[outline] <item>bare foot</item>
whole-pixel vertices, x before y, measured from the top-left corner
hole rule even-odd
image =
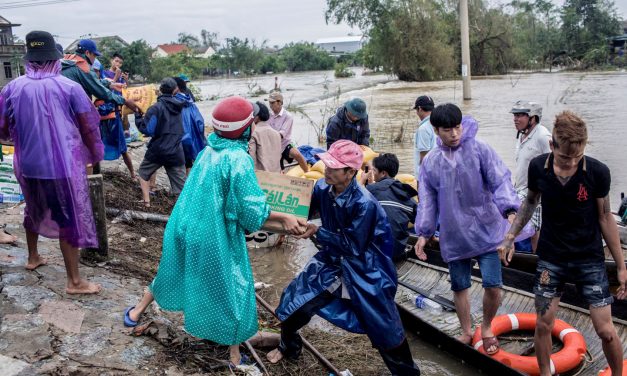
[[[473,336],[472,334],[463,334],[457,337],[458,342],[459,341],[467,345],[471,345]]]
[[[7,233],[3,230],[0,230],[0,244],[12,244],[16,242],[17,242],[18,238],[15,236]]]
[[[268,361],[272,364],[276,364],[277,363],[283,359],[283,355],[279,349],[277,348],[268,353],[267,356]]]
[[[66,293],[71,294],[98,294],[102,289],[101,285],[86,281],[81,279],[81,281],[77,284],[70,284],[69,281],[66,287]]]
[[[30,258],[25,266],[25,270],[33,271],[39,267],[47,264],[45,259],[41,257],[37,257],[38,258],[31,260]]]

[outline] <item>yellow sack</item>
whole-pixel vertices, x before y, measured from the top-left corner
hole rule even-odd
[[[362,148],[364,158],[363,160],[362,167],[365,167],[368,163],[369,162],[376,157],[379,156],[379,153],[374,152],[372,149],[367,146],[363,145],[360,145],[361,150]]]
[[[143,86],[129,87],[122,89],[122,96],[126,99],[130,99],[134,101],[141,110],[145,113],[149,107],[156,103],[157,97],[157,88],[153,85],[145,85]],[[123,105],[122,115],[134,114],[132,110]]]
[[[317,161],[312,167],[311,165],[310,171],[316,171],[321,173],[324,174],[325,170],[325,166],[323,162],[321,161]]]
[[[287,176],[298,177],[303,177],[304,172],[300,166],[295,166],[295,167],[289,170],[286,174]]]
[[[308,179],[317,180],[324,177],[324,174],[319,172],[320,171],[313,171],[313,170],[306,173],[304,173],[304,177]]]
[[[417,190],[417,183],[416,179],[413,175],[409,174],[397,174],[395,178],[397,180],[401,182],[409,185],[416,190]]]
[[[2,145],[2,154],[5,155],[10,155],[14,154],[14,148],[15,147],[11,146]]]
[[[359,184],[361,184],[361,180],[362,172],[363,172],[362,170],[358,170],[357,175],[356,173],[356,178]]]

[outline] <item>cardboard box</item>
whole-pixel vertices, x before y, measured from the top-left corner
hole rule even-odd
[[[312,180],[263,171],[255,171],[257,178],[259,184],[266,195],[266,200],[272,211],[283,213],[291,214],[297,217],[307,219],[309,214],[312,193],[315,182]],[[281,223],[271,221],[267,221],[262,229],[268,231],[279,233],[286,233],[283,228]]]

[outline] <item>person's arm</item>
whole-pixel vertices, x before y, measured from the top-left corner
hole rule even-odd
[[[0,140],[3,140],[2,144],[7,145],[10,143],[9,120],[8,111],[9,113],[8,105],[6,102],[6,96],[8,95],[6,87],[0,94]]]
[[[94,73],[92,72],[87,73],[80,71],[78,75],[79,82],[88,95],[95,97],[97,99],[101,99],[107,102],[117,103],[115,104],[121,105],[125,104],[124,98],[111,92],[108,88],[103,85],[101,81],[97,79]]]
[[[603,198],[596,198],[597,202],[599,223],[603,237],[612,256],[616,264],[618,281],[620,286],[617,292],[617,299],[625,299],[627,296],[626,288],[627,276],[627,269],[625,265],[624,256],[621,247],[617,224],[613,214],[612,215],[609,195],[607,195]]]
[[[357,257],[363,254],[372,238],[374,234],[376,223],[376,205],[372,202],[360,203],[355,213],[353,219],[347,227],[335,229],[328,229],[324,227],[318,227],[316,234],[318,242],[323,246],[332,247],[346,257]]]
[[[253,135],[250,140],[248,146],[248,152],[251,157],[252,157],[254,163],[255,162],[257,161],[257,142],[256,135],[254,132]]]
[[[283,139],[290,140],[291,142],[291,138],[293,123],[293,117],[289,116],[288,115],[283,126],[279,132],[281,135]]]
[[[85,93],[79,86],[75,85],[72,89],[70,100],[71,111],[77,119],[79,133],[82,141],[89,153],[88,159],[87,163],[93,164],[102,160],[104,156],[104,146],[101,139],[100,126],[99,128],[100,115],[92,104],[89,97]]]
[[[339,139],[340,135],[340,131],[339,124],[337,124],[335,120],[335,116],[328,120],[329,121],[326,128],[326,133],[327,151],[333,143]]]
[[[533,216],[535,210],[539,203],[542,195],[528,187],[527,196],[520,207],[516,216],[509,230],[501,244],[497,248],[500,257],[505,266],[507,266],[511,260],[514,250],[514,241],[516,237]]]
[[[370,131],[368,117],[366,117],[363,121],[363,126],[362,137],[359,143],[357,144],[362,145],[369,146]]]
[[[151,137],[155,135],[156,128],[157,124],[157,117],[155,113],[157,111],[156,107],[152,106],[148,110],[145,115],[139,115],[139,114],[135,116],[135,123],[138,130],[143,134]]]
[[[438,193],[432,185],[429,179],[430,178],[426,170],[421,168],[419,179],[419,194],[420,200],[418,206],[415,222],[415,229],[418,240],[415,246],[415,252],[418,258],[423,261],[427,258],[424,252],[424,247],[429,239],[432,237],[436,229],[438,214],[437,199],[438,201]]]

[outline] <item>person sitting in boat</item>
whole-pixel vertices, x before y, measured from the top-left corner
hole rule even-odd
[[[356,180],[356,173],[362,167],[363,155],[361,148],[351,140],[341,140],[334,143],[327,152],[318,155],[325,165],[325,178],[318,180],[314,188],[310,210],[310,216],[319,212],[322,224],[321,228],[309,222],[303,238],[316,237],[322,248],[309,262],[304,269],[290,284],[283,293],[276,314],[282,322],[280,347],[268,353],[268,360],[275,364],[284,357],[297,358],[302,351],[302,340],[297,331],[317,315],[348,331],[367,334],[374,347],[378,349],[386,365],[393,375],[421,375],[413,360],[394,299],[397,287],[397,275],[392,259],[392,247],[391,230],[384,211],[374,198]]]
[[[370,136],[370,132],[366,102],[360,98],[352,98],[342,106],[338,108],[336,114],[329,119],[326,129],[327,149],[335,142],[342,139],[350,140],[360,145],[369,146]]]
[[[437,145],[423,160],[419,180],[419,193],[420,201],[415,224],[416,233],[419,237],[415,249],[417,257],[422,260],[426,260],[424,249],[427,242],[434,234],[439,215],[440,231],[440,247],[443,260],[448,263],[456,310],[463,332],[458,340],[470,345],[473,336],[468,290],[471,285],[472,258],[479,262],[484,291],[483,300],[483,320],[481,328],[485,353],[494,354],[499,350],[499,344],[491,329],[491,323],[500,304],[500,289],[502,285],[501,266],[496,248],[513,220],[520,203],[511,183],[511,173],[497,154],[487,143],[474,139],[479,128],[476,120],[468,116],[463,117],[460,109],[452,103],[438,105],[433,111],[430,120],[438,136]]]
[[[374,158],[372,162],[372,168],[368,174],[362,174],[362,185],[368,179],[375,182],[367,185],[366,189],[376,198],[386,213],[391,227],[393,238],[393,261],[399,261],[406,258],[405,248],[409,234],[409,224],[413,222],[416,217],[416,209],[417,205],[413,198],[417,195],[417,191],[409,185],[401,182],[395,179],[399,169],[399,161],[395,154],[385,153]]]
[[[304,233],[306,222],[289,214],[271,211],[265,196],[254,175],[253,162],[247,152],[248,142],[254,127],[254,108],[252,103],[241,97],[233,96],[220,101],[214,109],[212,122],[215,131],[208,137],[208,146],[200,153],[186,185],[177,201],[164,233],[162,253],[157,275],[136,307],[128,307],[124,314],[124,326],[135,327],[141,315],[154,300],[165,310],[183,312],[186,332],[196,337],[230,346],[230,360],[233,365],[240,365],[239,345],[257,333],[258,325],[253,276],[245,243],[245,231],[256,231],[268,220],[281,223],[288,232],[295,235]]]
[[[616,299],[626,299],[627,272],[621,248],[617,224],[611,210],[609,195],[611,178],[609,168],[600,161],[584,155],[587,138],[586,123],[574,113],[566,111],[556,116],[552,133],[551,152],[534,158],[530,163],[528,177],[528,194],[520,209],[520,213],[498,249],[503,263],[507,266],[513,255],[512,240],[531,218],[541,198],[543,203],[542,218],[543,226],[537,248],[538,260],[534,288],[537,317],[534,345],[541,375],[551,375],[551,331],[565,283],[575,283],[579,294],[589,303],[590,315],[595,329],[602,342],[602,347],[613,375],[623,375],[622,346],[612,321],[611,306],[613,299],[610,293],[602,240],[604,239],[616,263],[619,286]]]
[[[514,174],[514,187],[520,199],[524,200],[527,193],[527,180],[529,164],[531,160],[539,155],[550,152],[549,142],[551,137],[550,132],[540,122],[542,115],[542,108],[539,103],[521,100],[515,103],[510,111],[513,115],[514,125],[517,131],[517,137],[515,153],[516,166]],[[534,253],[537,247],[541,225],[541,207],[539,204],[532,218],[532,223],[535,231],[530,240],[531,249]],[[517,244],[517,251],[521,246]]]

